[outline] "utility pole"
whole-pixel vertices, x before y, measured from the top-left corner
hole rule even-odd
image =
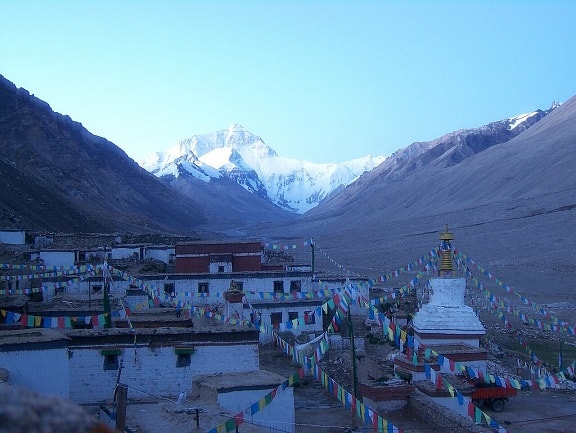
[[[110,283],[112,279],[110,275],[110,271],[106,259],[102,265],[103,283],[103,302],[105,321],[104,328],[112,328],[111,309],[109,295]]]
[[[350,310],[349,308],[347,312],[348,329],[349,327],[351,349],[352,367],[353,397],[358,400],[357,381],[356,356],[355,351],[354,333]],[[357,426],[357,419],[356,414],[353,410],[352,415],[352,426],[355,430]]]
[[[113,409],[115,418],[115,422],[117,430],[123,432],[125,428],[126,417],[127,395],[127,386],[120,383],[120,379],[123,366],[122,360],[119,367],[114,393],[113,404]]]
[[[314,282],[315,276],[315,245],[313,240],[311,240],[311,263],[312,279]]]
[[[351,351],[352,361],[352,370],[353,392],[354,398],[358,398],[357,385],[357,380],[356,357],[355,350],[354,333],[353,326],[351,318],[350,309],[348,309],[347,318],[350,336]]]
[[[103,301],[105,321],[104,327],[107,328],[111,328],[112,321],[111,320],[111,309],[109,297],[109,285],[108,281],[105,280],[104,284],[103,295],[104,296]]]

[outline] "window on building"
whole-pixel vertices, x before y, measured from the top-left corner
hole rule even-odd
[[[201,294],[209,294],[209,283],[205,282],[201,282],[199,283],[198,284],[198,293]]]
[[[93,327],[91,321],[90,321],[86,324],[86,319],[83,317],[80,318],[72,317],[70,319],[70,324],[72,329],[92,329]]]
[[[187,367],[191,365],[191,356],[194,352],[194,347],[175,347],[175,354],[177,355],[176,366],[178,368]]]
[[[118,358],[121,352],[121,349],[105,349],[101,351],[104,359],[103,366],[103,370],[119,370],[119,362]]]
[[[292,280],[294,281],[290,281],[290,292],[301,292],[301,281],[299,280]]]
[[[274,294],[284,294],[284,282],[282,281],[274,281]]]
[[[78,262],[85,262],[86,260],[86,252],[84,251],[78,251]]]
[[[271,321],[272,327],[274,330],[278,330],[282,321],[282,312],[278,312],[274,313],[271,313]]]
[[[239,281],[235,281],[236,289],[237,287],[238,291],[243,291],[243,282]]]
[[[304,323],[307,325],[315,324],[315,312],[313,311],[305,311],[304,314]]]
[[[181,354],[177,354],[177,358],[176,365],[177,368],[181,368],[190,366],[191,362],[191,354],[189,353],[179,353]]]
[[[104,355],[104,364],[103,366],[104,370],[119,370],[118,355],[114,354]]]
[[[173,297],[175,296],[175,283],[164,283],[164,290],[165,294],[166,294]]]
[[[298,312],[288,312],[288,320],[290,321],[299,319],[298,318]]]
[[[219,265],[218,268],[218,273],[224,273],[225,271],[225,267],[223,265]]]

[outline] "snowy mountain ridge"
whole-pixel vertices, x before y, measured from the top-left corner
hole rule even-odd
[[[370,155],[341,163],[316,163],[281,157],[259,137],[236,123],[227,129],[207,134],[195,135],[183,140],[165,152],[157,152],[150,155],[140,165],[159,178],[174,179],[184,175],[206,182],[224,177],[233,181],[249,192],[269,201],[282,209],[302,214],[314,208],[323,200],[352,183],[363,174],[376,168],[397,180],[404,178],[415,170],[434,161],[442,161],[446,165],[453,165],[492,146],[506,142],[529,128],[561,104],[553,103],[549,110],[538,110],[491,123],[475,128],[453,131],[431,141],[415,142],[404,148],[398,150],[388,157]]]
[[[250,192],[267,199],[283,209],[298,213],[303,213],[311,209],[327,196],[351,183],[364,173],[371,170],[385,160],[383,156],[374,157],[368,156],[341,163],[314,163],[280,156],[261,139],[240,125],[234,124],[227,129],[208,134],[196,135],[183,140],[165,152],[156,152],[148,156],[140,165],[157,177],[179,177],[185,173],[205,182],[222,177],[228,177]]]

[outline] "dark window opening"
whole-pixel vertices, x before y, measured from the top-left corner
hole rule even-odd
[[[224,273],[225,269],[223,265],[219,265],[218,268],[218,273]]]
[[[119,366],[118,359],[118,355],[116,354],[108,354],[104,355],[104,364],[103,366],[104,370],[118,370]]]
[[[198,283],[198,293],[201,294],[208,294],[209,292],[209,283],[205,282],[201,283]]]
[[[295,280],[290,282],[290,292],[301,292],[301,281],[299,280]]]
[[[34,292],[27,295],[29,300],[32,302],[42,302],[43,300],[43,293],[41,292]]]
[[[304,314],[304,323],[309,325],[314,324],[315,324],[315,315],[314,311],[305,311]]]
[[[191,365],[191,354],[189,353],[180,353],[182,354],[177,354],[176,368],[180,368],[187,367]]]
[[[84,318],[79,319],[77,318],[71,317],[70,322],[72,329],[91,329],[93,328],[92,323],[90,320],[87,324]]]
[[[164,286],[164,290],[165,294],[170,295],[168,296],[174,297],[175,295],[175,284],[173,283],[165,283]]]
[[[298,312],[288,312],[288,320],[290,321],[299,319],[298,318]]]
[[[274,281],[274,294],[284,294],[284,286],[283,281]]]
[[[278,330],[282,321],[282,312],[278,312],[274,313],[271,313],[271,319],[272,327],[274,330]]]

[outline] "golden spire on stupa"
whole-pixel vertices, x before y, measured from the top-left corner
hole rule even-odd
[[[453,272],[454,270],[452,259],[452,249],[451,242],[454,238],[454,234],[450,232],[448,228],[448,224],[445,225],[445,231],[440,233],[439,239],[442,241],[441,250],[441,261],[439,273],[441,275]]]

